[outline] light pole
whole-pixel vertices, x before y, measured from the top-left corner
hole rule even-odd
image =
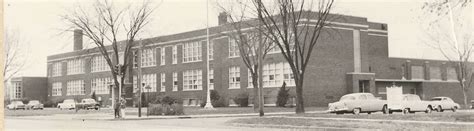
[[[208,19],[209,15],[208,10],[208,0],[206,1],[207,17],[206,29],[207,35],[206,34],[207,40],[207,44],[206,48],[207,54],[206,64],[207,76],[207,88],[206,99],[206,103],[204,107],[204,109],[214,109],[214,107],[212,105],[210,97],[210,78],[209,80],[210,68],[209,59],[210,59],[209,55],[210,51],[209,52],[210,47],[209,30],[209,24]]]

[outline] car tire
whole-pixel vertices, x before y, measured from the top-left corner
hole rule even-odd
[[[404,113],[402,114],[409,114],[410,112],[409,108],[404,108],[402,112]]]
[[[389,114],[390,110],[388,109],[387,105],[384,105],[382,110],[383,114]],[[391,113],[390,112],[390,114],[391,114]]]
[[[361,111],[361,109],[360,108],[357,108],[353,109],[353,114],[355,115],[359,115]]]
[[[373,112],[367,112],[368,116],[369,115]]]
[[[426,111],[425,109],[425,113],[431,113],[432,111],[432,110],[431,106],[427,106]]]
[[[459,108],[455,106],[452,108],[452,109],[453,112],[457,112],[455,111]]]
[[[438,106],[437,108],[437,112],[443,112],[443,110],[441,106]]]

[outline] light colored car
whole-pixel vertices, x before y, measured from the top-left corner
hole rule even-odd
[[[44,107],[45,106],[41,103],[39,102],[41,101],[35,100],[30,100],[26,106],[26,109],[34,109],[32,110],[41,109],[41,111]]]
[[[94,99],[88,98],[87,99],[83,99],[82,98],[81,103],[76,104],[76,107],[80,109],[88,109],[86,110],[93,109],[98,110],[100,108],[100,104],[97,103]]]
[[[402,101],[400,102],[401,108],[400,110],[395,110],[397,111],[401,111],[405,114],[417,112],[421,112],[430,113],[434,109],[431,101],[425,101],[421,100],[419,96],[414,94],[404,94],[402,97]],[[390,112],[395,111],[392,109],[390,109]]]
[[[454,112],[461,107],[460,106],[460,105],[454,102],[451,98],[447,97],[433,97],[431,100],[433,106],[435,110],[439,112],[443,112],[445,110],[452,110]]]
[[[57,107],[58,108],[62,110],[63,109],[75,109],[76,103],[77,102],[73,99],[67,99],[62,102],[64,103],[59,103]]]
[[[7,104],[7,109],[13,110],[22,109],[24,110],[25,108],[25,106],[23,102],[21,101],[12,101],[8,106]]]
[[[358,114],[364,112],[369,114],[373,112],[376,112],[381,111],[384,113],[388,113],[387,102],[386,100],[381,100],[376,98],[370,93],[351,93],[353,94],[349,94],[342,96],[338,102],[331,103],[330,102],[328,106],[329,108],[328,112],[333,113],[339,114],[348,113]]]

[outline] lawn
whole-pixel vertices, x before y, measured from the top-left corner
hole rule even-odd
[[[472,111],[452,112],[446,111],[444,112],[435,112],[428,114],[420,112],[421,113],[415,113],[411,114],[403,115],[400,113],[395,113],[390,115],[382,114],[370,114],[372,115],[364,114],[357,115],[349,114],[340,115],[324,113],[326,114],[303,114],[293,115],[291,116],[313,117],[319,117],[342,118],[363,119],[374,119],[395,120],[404,120],[425,121],[433,121],[454,122],[474,122],[474,112]]]
[[[109,108],[103,108],[99,110],[80,110],[76,112],[75,110],[60,110],[56,108],[46,108],[43,110],[5,110],[5,116],[35,116],[61,114],[95,114],[93,113],[100,114],[109,114],[107,113],[113,114],[113,110]],[[215,108],[215,110],[203,110],[203,108],[197,107],[185,107],[184,111],[186,115],[194,115],[217,114],[238,114],[255,113],[252,107],[225,107]],[[272,107],[265,107],[263,111],[267,113],[272,112],[294,112],[295,108]],[[138,115],[138,108],[126,108],[126,115]],[[325,107],[307,107],[306,110],[308,111],[325,110]],[[142,109],[142,115],[146,115],[146,107]]]

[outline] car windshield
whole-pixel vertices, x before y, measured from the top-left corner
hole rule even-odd
[[[83,99],[85,100],[81,100],[85,103],[92,103],[96,101],[92,99]]]
[[[15,101],[11,103],[15,104],[23,104],[23,102],[19,101]]]
[[[64,100],[64,103],[75,103],[74,100]]]
[[[432,98],[431,101],[441,101],[443,99],[441,98]]]
[[[406,95],[404,99],[408,101],[421,101],[421,100],[418,96],[408,95],[407,96]]]
[[[39,104],[39,101],[29,101],[28,105],[29,104]]]
[[[344,96],[342,97],[341,97],[340,101],[347,101],[353,100],[357,99],[353,96]]]

